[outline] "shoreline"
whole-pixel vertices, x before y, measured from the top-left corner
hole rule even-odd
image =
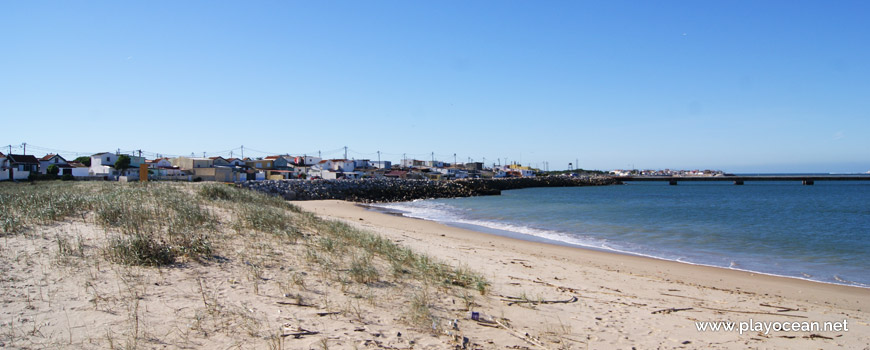
[[[467,243],[472,242],[483,248],[489,245],[534,256],[544,254],[556,259],[582,265],[590,265],[600,269],[621,274],[639,275],[667,281],[674,280],[707,288],[735,290],[764,295],[774,295],[794,300],[799,300],[819,305],[831,305],[850,310],[863,312],[870,309],[870,290],[864,288],[719,267],[693,264],[629,254],[523,240],[460,228],[433,221],[384,213],[376,210],[371,210],[356,203],[334,200],[293,202],[304,209],[336,219],[346,219],[356,216],[378,232],[388,229],[409,230],[415,233],[423,233],[426,239],[437,241],[445,237],[460,238]]]
[[[774,273],[729,267],[664,258],[656,256],[604,247],[587,246],[580,244],[571,243],[525,233],[473,224],[448,222],[443,222],[406,215],[399,210],[376,206],[377,203],[354,203],[358,206],[367,210],[400,217],[431,222],[447,226],[470,231],[528,242],[532,242],[611,254],[623,255],[641,258],[652,259],[658,261],[669,262],[704,267],[757,274],[774,277],[791,279],[815,283],[864,289],[870,292],[870,285],[855,285],[861,283],[850,281],[840,283],[816,280],[803,277],[783,275]],[[850,282],[855,284],[846,284]]]
[[[639,256],[521,240],[451,226],[436,222],[384,213],[368,209],[353,202],[326,200],[295,202],[297,206],[324,219],[340,221],[361,229],[374,232],[396,243],[451,265],[469,269],[484,276],[490,284],[486,294],[477,297],[475,310],[507,319],[520,334],[534,334],[550,338],[562,348],[700,348],[723,349],[764,348],[863,348],[870,342],[870,291],[864,288],[823,283],[721,268],[696,265]],[[849,324],[849,331],[809,331],[765,333],[757,330],[748,332],[701,330],[701,324],[712,322],[731,325],[798,323],[845,322]],[[493,329],[466,324],[463,329],[473,330],[485,338],[494,339],[501,337]],[[535,304],[535,300],[551,302]]]

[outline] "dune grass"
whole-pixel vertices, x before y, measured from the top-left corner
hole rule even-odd
[[[0,235],[27,233],[30,228],[74,218],[93,222],[106,230],[111,235],[104,250],[106,257],[113,261],[130,265],[156,266],[172,264],[180,257],[195,259],[208,259],[214,252],[213,242],[219,221],[209,207],[223,208],[232,213],[233,220],[230,224],[239,235],[246,231],[267,233],[279,240],[308,246],[309,261],[319,263],[329,270],[343,272],[347,279],[360,283],[377,282],[389,276],[394,279],[412,278],[443,285],[474,289],[484,294],[488,284],[482,276],[466,268],[452,266],[413,251],[377,234],[359,229],[343,222],[321,219],[280,198],[222,184],[189,185],[165,183],[125,184],[96,182],[76,183],[55,181],[30,184],[0,183]]]
[[[47,181],[30,184],[0,183],[0,241],[10,241],[8,255],[13,262],[32,264],[46,275],[60,271],[64,278],[81,279],[75,285],[93,306],[76,312],[102,312],[112,317],[82,339],[70,328],[67,339],[60,339],[51,334],[0,334],[0,342],[20,341],[41,349],[40,341],[67,342],[69,347],[86,344],[104,348],[142,348],[170,344],[188,347],[217,333],[244,342],[285,338],[275,334],[275,313],[265,313],[278,300],[283,311],[293,307],[310,308],[356,324],[374,322],[372,309],[387,308],[396,315],[394,320],[426,333],[439,334],[443,321],[457,317],[454,304],[474,305],[474,295],[485,293],[489,283],[479,274],[463,266],[454,266],[418,253],[383,236],[341,221],[325,220],[278,197],[222,184],[73,182]],[[150,307],[179,299],[172,295],[191,278],[198,283],[202,304],[174,310],[178,324],[169,327]],[[27,280],[48,303],[39,310],[53,310],[51,304],[68,292],[50,284],[42,286]],[[42,245],[34,254],[22,249]],[[53,258],[42,252],[55,252]],[[45,266],[38,260],[46,256]]]
[[[331,270],[345,272],[348,278],[358,283],[369,283],[378,282],[385,276],[396,278],[412,278],[448,286],[477,289],[481,294],[485,293],[488,283],[482,276],[464,267],[454,267],[413,251],[377,234],[359,229],[340,221],[320,219],[277,197],[272,197],[256,192],[218,184],[205,184],[197,190],[199,197],[213,201],[230,203],[237,214],[236,230],[255,230],[272,234],[295,243],[300,240],[310,248],[305,252],[309,261],[317,263]]]
[[[155,184],[73,183],[56,181],[30,184],[3,183],[0,187],[0,221],[3,235],[28,233],[34,227],[56,223],[72,218],[90,221],[102,227],[111,234],[108,245],[104,249],[105,255],[111,260],[125,264],[154,266],[174,263],[178,256],[197,258],[208,257],[212,251],[208,236],[214,229],[215,219],[198,198],[181,194],[179,185]]]

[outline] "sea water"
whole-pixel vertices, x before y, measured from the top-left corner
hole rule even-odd
[[[499,196],[424,200],[376,205],[383,210],[399,212],[406,216],[436,221],[475,230],[529,240],[599,249],[696,264],[751,271],[823,282],[870,288],[870,182],[817,181],[814,186],[804,186],[797,182],[748,182],[740,187],[727,182],[683,182],[676,186],[658,182],[634,183],[618,186],[555,188],[535,188],[505,191]]]

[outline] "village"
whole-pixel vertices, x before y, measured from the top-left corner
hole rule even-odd
[[[703,170],[674,170],[670,169],[656,170],[648,169],[650,170],[639,170],[635,169],[631,170],[618,169],[609,171],[611,175],[623,177],[626,176],[675,176],[694,177],[725,176],[726,172],[719,170],[711,170],[707,169]]]
[[[253,181],[299,179],[349,179],[382,178],[445,180],[472,178],[494,178],[533,177],[540,173],[538,169],[516,163],[503,165],[493,164],[488,168],[483,162],[451,163],[434,160],[402,159],[398,165],[388,161],[372,161],[368,159],[323,159],[313,156],[273,155],[259,158],[191,157],[162,157],[147,159],[139,155],[116,152],[102,152],[69,160],[58,154],[47,154],[42,157],[24,154],[0,154],[0,181],[9,180],[18,181],[42,179],[129,181],[147,180],[152,181],[210,181],[230,183]]]

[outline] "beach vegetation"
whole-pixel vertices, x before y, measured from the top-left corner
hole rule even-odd
[[[170,268],[197,274],[202,304],[181,315],[190,326],[180,328],[182,337],[207,337],[218,332],[233,336],[238,332],[259,339],[274,338],[274,325],[266,324],[263,314],[241,302],[231,301],[217,291],[222,286],[253,295],[281,298],[281,305],[317,306],[329,315],[353,316],[356,323],[364,323],[372,308],[385,307],[377,301],[389,298],[409,309],[400,318],[421,331],[439,333],[444,320],[456,317],[442,300],[431,296],[435,289],[448,295],[464,295],[466,308],[473,307],[475,291],[489,285],[483,277],[465,266],[454,266],[417,252],[377,233],[365,230],[343,221],[323,219],[277,197],[222,184],[71,182],[0,183],[0,235],[21,239],[39,239],[54,240],[48,248],[56,253],[56,262],[71,272],[80,271],[86,280],[80,284],[96,311],[107,311],[127,304],[130,340],[121,339],[112,327],[99,342],[103,345],[143,347],[151,339],[143,327],[160,327],[143,311],[152,305],[154,294],[144,288],[161,288],[163,281],[178,273],[163,271]],[[209,265],[233,275],[216,281],[208,276]],[[121,283],[106,283],[107,266]],[[336,310],[332,305],[348,305],[346,311]],[[126,285],[127,289],[113,289],[112,285]],[[330,294],[329,287],[341,292]]]
[[[110,238],[106,252],[109,259],[116,262],[128,265],[155,266],[168,265],[174,263],[176,256],[171,247],[162,241],[158,241],[153,235],[145,233],[136,233],[128,235],[117,235]]]
[[[59,258],[84,257],[84,243],[82,237],[78,236],[73,240],[66,236],[58,234],[55,238],[57,245],[57,253]]]
[[[378,281],[379,277],[378,269],[374,266],[371,255],[364,253],[358,256],[354,256],[350,264],[349,273],[350,277],[357,283],[372,283]]]

